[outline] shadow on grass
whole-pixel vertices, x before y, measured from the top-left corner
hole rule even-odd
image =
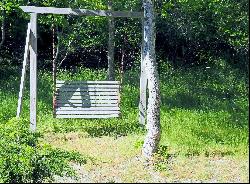
[[[85,130],[89,135],[93,137],[108,136],[112,136],[116,137],[125,136],[131,133],[137,133],[142,132],[143,128],[141,125],[136,122],[134,123],[127,124],[123,123],[118,123],[118,122],[113,124],[107,123],[108,124],[103,123],[94,127],[86,127]]]
[[[87,132],[90,137],[112,136],[116,138],[121,136],[125,136],[131,133],[136,133],[143,132],[144,130],[142,126],[135,121],[126,119],[107,119],[99,120],[95,119],[89,120],[85,119],[83,120],[63,119],[65,120],[54,119],[54,120],[53,124],[48,126],[51,126],[53,132],[58,133],[66,133],[76,131],[82,131]]]
[[[235,84],[225,82],[226,75],[219,75],[214,71],[205,73],[201,70],[193,71],[174,71],[174,73],[167,73],[161,80],[161,97],[162,105],[166,111],[177,108],[190,110],[217,111],[228,111],[231,115],[231,119],[227,122],[243,126],[247,126],[246,107],[244,107],[240,104],[234,103],[235,99],[241,98],[241,93],[234,86]],[[141,131],[142,129],[137,120],[139,118],[135,115],[130,117],[131,112],[138,108],[139,100],[139,76],[137,72],[133,72],[124,78],[126,79],[123,85],[121,108],[123,114],[123,118],[119,120],[55,120],[51,119],[54,127],[54,131],[61,131],[65,132],[83,130],[88,132],[90,136],[102,136],[106,135],[113,136],[120,136],[135,132]],[[52,114],[52,98],[53,90],[52,75],[46,72],[39,75],[38,80],[38,100],[42,105],[39,107],[38,111],[53,115]],[[3,85],[0,88],[6,95],[10,94],[18,96],[20,77],[18,72],[11,73],[11,71],[7,71],[12,74],[5,74],[0,79]],[[217,83],[222,84],[223,88],[214,89],[212,83]],[[45,120],[41,123],[46,124],[48,120]],[[27,86],[26,91],[28,91],[28,85]],[[226,86],[227,90],[224,89]]]

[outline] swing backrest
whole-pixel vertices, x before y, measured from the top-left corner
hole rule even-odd
[[[119,105],[120,99],[120,81],[56,81],[56,89],[54,107],[54,116],[57,118],[111,118],[120,116],[120,109]]]

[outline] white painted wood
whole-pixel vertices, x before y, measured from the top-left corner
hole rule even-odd
[[[91,100],[74,100],[68,99],[70,100],[65,100],[57,99],[57,102],[55,103],[69,103],[69,102],[74,104],[78,104],[76,103],[81,104],[111,104],[118,103],[118,100],[101,100],[103,99],[99,100],[100,99],[93,100],[89,99]]]
[[[117,81],[57,81],[56,84],[57,90],[55,94],[56,99],[55,103],[54,112],[55,117],[58,117],[58,115],[67,115],[66,119],[67,118],[77,115],[97,115],[120,114],[119,102],[120,98],[119,95],[120,83]]]
[[[87,16],[98,16],[117,17],[124,17],[137,18],[141,18],[143,17],[143,13],[142,12],[138,12],[120,11],[100,10],[96,10],[80,9],[62,8],[48,7],[44,7],[26,6],[20,6],[21,9],[25,12],[29,13],[48,14],[53,14],[68,15]]]
[[[27,65],[29,52],[30,38],[30,31],[31,33],[30,27],[30,23],[28,23],[28,28],[27,28],[25,49],[24,56],[22,71],[20,87],[18,102],[17,113],[17,117],[19,118],[21,114],[22,108],[23,92],[24,94],[25,81]]]
[[[117,100],[120,98],[117,96],[57,96],[57,98],[55,99],[60,100],[70,100],[68,99],[73,100],[87,100],[85,101],[92,100]]]
[[[114,114],[118,114],[121,112],[117,111],[58,111],[57,109],[56,114],[57,115],[103,115]]]
[[[119,88],[105,89],[107,88],[57,88],[57,93],[68,92],[119,92]]]
[[[57,80],[56,83],[59,84],[120,84],[120,81],[65,81]]]
[[[110,114],[106,115],[56,115],[56,118],[75,118],[73,119],[78,118],[84,119],[82,118],[87,119],[98,119],[102,118],[100,119],[106,118],[104,119],[111,118],[117,118],[121,116],[118,114]]]
[[[89,96],[87,95],[94,96],[117,96],[119,95],[118,91],[116,92],[98,92],[100,91],[92,92],[78,92],[80,91],[70,93],[68,92],[62,91],[58,91],[56,95],[57,96],[70,96],[68,95],[76,96],[87,96],[85,95]]]
[[[37,14],[35,13],[31,13],[31,21],[30,19],[31,32],[30,49],[30,128],[33,133],[36,129],[37,115]]]
[[[141,66],[140,83],[140,93],[139,110],[139,123],[143,125],[146,125],[146,121],[147,99],[146,100],[147,94],[147,78],[145,64],[144,60],[144,56],[143,52],[145,48],[144,49],[145,45],[144,36],[144,32],[143,30],[142,33],[142,38],[141,55]],[[142,20],[142,29],[144,30],[144,17]]]
[[[86,88],[98,88],[96,89],[101,88],[111,89],[113,88],[118,89],[121,87],[118,85],[105,85],[97,84],[93,85],[89,84],[86,85],[82,84],[76,85],[78,84],[56,84],[56,88],[74,88],[76,89],[81,88],[79,89]]]
[[[89,107],[87,108],[96,107],[118,107],[119,104],[116,103],[112,104],[89,104],[73,103],[69,104],[68,102],[66,103],[57,102],[56,106],[57,108],[66,107],[71,107],[69,108],[73,107],[71,108],[78,107]]]
[[[59,107],[55,109],[58,111],[119,111],[120,109],[120,108],[116,106],[117,107],[84,107],[86,108],[80,107]]]

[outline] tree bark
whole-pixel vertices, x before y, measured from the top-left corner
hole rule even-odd
[[[157,150],[160,139],[160,94],[159,81],[159,77],[157,69],[155,50],[155,22],[154,9],[154,5],[152,0],[144,0],[144,15],[145,19],[144,26],[144,40],[145,44],[143,52],[143,56],[146,69],[146,72],[148,80],[148,86],[149,96],[148,100],[147,119],[147,123],[146,127],[148,132],[145,139],[142,151],[143,156],[148,159],[152,158],[153,155]]]
[[[58,68],[60,68],[63,63],[67,58],[70,52],[69,48],[71,45],[72,41],[70,40],[66,49],[63,50],[66,52],[64,56],[60,62],[59,61]],[[60,40],[60,36],[59,35],[58,40]]]
[[[241,54],[244,56],[243,61],[244,59],[245,69],[245,77],[246,91],[247,95],[249,95],[249,52],[248,50],[246,55],[246,53],[243,53]],[[245,54],[245,56],[243,55]]]
[[[58,42],[56,47],[55,39],[56,33],[55,29],[56,29],[54,24],[52,24],[52,48],[53,59],[52,63],[53,67],[53,110],[57,109],[55,108],[56,102],[56,96],[55,98],[56,94],[55,95],[56,91],[56,78],[57,68],[57,64],[56,64],[58,56],[59,50],[59,44]],[[53,114],[54,118],[55,116],[55,111]]]
[[[0,49],[1,51],[1,47],[2,47],[5,40],[5,12],[3,9],[2,14],[2,18],[3,16],[1,27],[1,36]]]
[[[115,28],[114,21],[114,17],[110,17],[109,20],[109,36],[108,53],[108,80],[115,80],[115,76],[114,67],[115,69],[114,62],[114,26]],[[112,4],[111,0],[109,0],[108,3],[108,9],[111,10],[112,10]]]
[[[123,84],[124,70],[124,63],[125,53],[125,49],[123,45],[122,44],[121,54],[122,52],[121,59],[121,64],[120,69],[121,73],[120,71],[121,76],[121,80],[120,78],[121,86]]]
[[[125,67],[125,59],[126,53],[125,49],[127,44],[127,38],[125,35],[123,38],[123,43],[125,44],[122,44],[121,49],[121,57],[120,72],[121,77],[120,81],[121,85],[123,84],[123,80]],[[124,25],[125,27],[125,24]]]

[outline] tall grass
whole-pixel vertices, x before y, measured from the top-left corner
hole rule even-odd
[[[207,68],[200,67],[194,68],[173,70],[167,66],[161,66],[160,70],[161,98],[161,124],[162,130],[161,145],[167,147],[168,154],[199,155],[197,154],[214,155],[248,155],[248,121],[249,117],[248,112],[248,97],[245,91],[244,75],[241,72],[226,65],[221,60]],[[98,120],[76,119],[53,119],[52,114],[52,76],[50,72],[44,71],[40,71],[38,79],[38,129],[43,132],[51,131],[56,132],[85,131],[91,136],[100,136],[105,135],[114,136],[118,136],[136,133],[144,135],[145,131],[138,123],[139,83],[139,71],[135,70],[126,72],[121,93],[121,103],[122,117],[117,119],[104,119]],[[0,97],[1,100],[0,121],[4,121],[15,116],[16,110],[20,76],[17,68],[8,72],[1,76]],[[65,80],[104,80],[106,77],[106,71],[102,70],[94,70],[83,68],[79,68],[72,71],[58,71],[58,79]],[[29,88],[27,79],[22,118],[29,119]]]

